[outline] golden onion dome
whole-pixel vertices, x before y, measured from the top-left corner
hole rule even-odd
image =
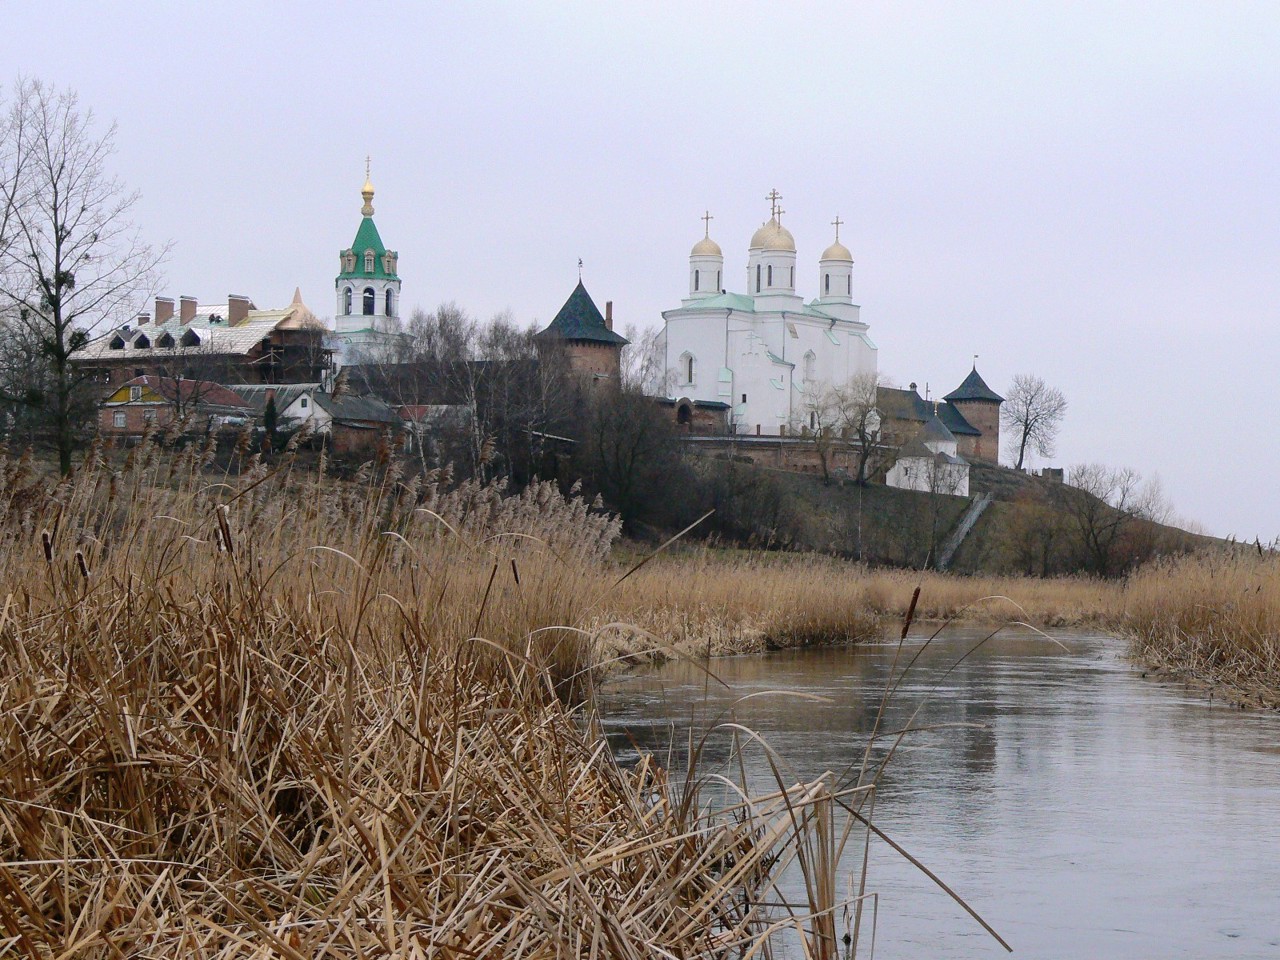
[[[821,261],[838,261],[853,262],[853,258],[850,251],[841,243],[837,240],[824,251],[820,258]]]
[[[775,219],[771,219],[760,227],[752,237],[749,248],[778,251],[795,252],[796,248],[792,234]]]
[[[704,237],[697,242],[692,248],[690,257],[723,257],[722,251],[719,245],[708,237]]]

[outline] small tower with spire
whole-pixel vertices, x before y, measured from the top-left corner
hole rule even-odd
[[[340,355],[345,362],[351,362],[352,356],[395,335],[399,328],[401,281],[398,274],[398,254],[384,245],[374,221],[374,187],[372,183],[370,158],[366,158],[366,178],[361,191],[363,202],[361,209],[362,218],[351,246],[340,253],[340,271],[335,281],[336,300],[335,323]]]

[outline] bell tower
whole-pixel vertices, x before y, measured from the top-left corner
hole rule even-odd
[[[361,210],[362,218],[352,245],[340,252],[340,270],[335,281],[336,302],[335,329],[338,341],[338,357],[341,363],[350,363],[360,352],[387,341],[399,333],[401,281],[398,274],[398,253],[385,247],[373,219],[374,188],[371,181],[370,160],[366,157],[366,179],[361,191],[363,202]]]

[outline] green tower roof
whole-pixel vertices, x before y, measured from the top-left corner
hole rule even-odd
[[[355,270],[343,271],[339,274],[339,280],[346,279],[356,280],[369,278],[388,279],[398,279],[396,272],[389,272],[385,269],[384,256],[388,251],[371,216],[364,216],[351,247],[342,253],[352,252],[355,256]],[[374,268],[371,274],[364,270],[364,258],[367,252],[374,253]]]
[[[997,403],[1002,403],[1004,398],[992,391],[978,373],[975,366],[971,372],[956,390],[946,395],[943,399],[951,402],[978,401]]]
[[[580,280],[578,285],[549,325],[536,336],[543,337],[554,337],[567,340],[586,340],[610,344],[625,345],[630,341],[607,328],[604,318],[585,289]]]

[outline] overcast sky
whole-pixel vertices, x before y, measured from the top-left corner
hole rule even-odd
[[[355,237],[366,154],[372,154],[378,224],[385,242],[400,253],[404,308],[455,301],[482,318],[508,308],[520,322],[549,321],[576,283],[578,257],[595,301],[614,300],[617,322],[651,326],[685,294],[688,253],[709,207],[730,290],[744,290],[747,239],[768,214],[767,191],[777,188],[799,251],[797,286],[806,299],[817,294],[817,262],[837,213],[855,259],[854,290],[888,376],[945,394],[966,376],[974,353],[987,383],[1001,392],[1015,373],[1035,373],[1061,388],[1071,402],[1054,464],[1099,460],[1159,476],[1177,512],[1219,535],[1280,536],[1280,446],[1274,413],[1280,333],[1280,4],[1057,3],[356,3],[7,4],[0,58],[11,70],[75,89],[103,122],[118,121],[117,173],[142,193],[136,220],[153,242],[174,241],[162,292],[212,302],[242,292],[262,307],[286,305],[296,285],[319,315],[331,317],[339,251]]]

